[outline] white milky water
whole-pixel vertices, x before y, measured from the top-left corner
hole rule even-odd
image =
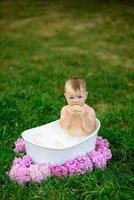
[[[67,147],[72,146],[78,143],[82,140],[86,138],[87,136],[80,137],[72,136],[65,132],[64,129],[61,128],[59,124],[59,120],[57,120],[55,121],[42,126],[27,130],[27,132],[26,136],[28,141],[37,145],[39,145],[50,148],[63,148]]]

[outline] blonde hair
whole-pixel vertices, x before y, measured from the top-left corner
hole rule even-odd
[[[69,83],[74,91],[75,89],[75,91],[83,89],[85,92],[86,90],[86,82],[82,79],[81,79],[78,77],[71,77],[73,78],[69,78],[65,83],[65,92],[66,90],[67,86]]]

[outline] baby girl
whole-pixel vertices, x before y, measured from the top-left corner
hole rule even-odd
[[[86,85],[85,81],[77,77],[75,77],[68,79],[65,83],[65,92],[64,94],[67,101],[68,105],[64,106],[61,111],[60,122],[59,120],[60,125],[65,131],[71,135],[76,136],[86,136],[90,134],[95,130],[96,122],[96,115],[94,109],[85,104],[85,99],[86,101],[88,93],[86,90]]]

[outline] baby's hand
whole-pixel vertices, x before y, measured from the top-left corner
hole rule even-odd
[[[79,116],[83,116],[87,114],[87,109],[83,106],[79,108],[77,112],[81,115]]]
[[[74,110],[73,106],[69,106],[66,110],[69,115],[71,116],[75,114],[75,110]]]
[[[85,106],[83,106],[75,105],[74,107],[73,105],[75,115],[79,115],[82,116],[86,114],[87,112],[87,108],[86,110]]]
[[[69,106],[66,111],[67,111],[67,112],[70,116],[77,115],[84,116],[82,115],[86,114],[86,110],[85,107],[77,105],[73,106]]]
[[[81,107],[79,105],[75,105],[73,106],[74,114],[78,115],[76,114],[79,114],[81,111]]]

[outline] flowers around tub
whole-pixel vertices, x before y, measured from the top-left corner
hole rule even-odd
[[[82,167],[78,160],[77,159],[73,159],[75,160],[67,161],[65,164],[66,168],[67,167],[69,175],[71,176],[74,175],[80,175],[78,174],[82,173]]]
[[[14,162],[13,160],[13,165],[16,165],[17,164],[21,166],[29,167],[30,166],[32,162],[32,158],[28,155],[24,155],[23,158],[21,158],[15,157]]]
[[[14,180],[23,185],[29,182],[30,181],[36,182],[40,183],[43,180],[47,178],[51,174],[50,171],[49,166],[46,164],[39,165],[35,164],[32,163],[32,160],[30,156],[29,155],[25,155],[21,158],[14,157],[16,158],[13,160],[13,164],[9,172],[8,173],[9,177],[13,180]]]
[[[15,142],[15,146],[14,151],[16,153],[21,153],[25,152],[25,147],[24,140],[21,138],[20,138]]]
[[[15,157],[14,161],[13,159],[13,164],[10,170],[10,172],[8,172],[9,177],[13,180],[15,180],[19,183],[23,185],[30,181],[30,176],[28,167],[31,165],[31,161],[32,161],[31,157],[27,155],[26,154],[23,158],[19,158]]]
[[[104,169],[107,165],[107,161],[111,159],[112,155],[111,151],[109,147],[109,142],[105,139],[104,139],[100,136],[98,136],[96,142],[96,146],[94,151],[88,152],[87,151],[86,155],[79,156],[76,158],[72,160],[66,161],[65,163],[61,164],[40,164],[40,165],[32,163],[32,159],[29,155],[25,155],[25,147],[24,142],[22,138],[17,140],[15,143],[15,147],[14,151],[17,153],[23,153],[23,157],[15,157],[13,161],[13,163],[9,172],[7,172],[7,173],[11,179],[12,180],[14,180],[23,185],[31,181],[39,183],[51,176],[56,176],[62,178],[66,176],[70,176],[83,174],[88,171],[88,172],[92,172],[95,167],[98,168]]]
[[[102,168],[106,167],[106,160],[102,153],[98,151],[92,151],[89,155],[92,161],[97,168]]]
[[[51,165],[50,170],[51,168],[51,175],[54,176],[60,177],[64,176],[68,174],[68,170],[65,166],[64,169],[61,165],[57,164],[53,164],[55,165]]]
[[[32,181],[40,183],[49,176],[50,176],[50,173],[49,166],[46,164],[39,165],[35,164],[31,164],[29,168],[30,180],[32,180]]]

